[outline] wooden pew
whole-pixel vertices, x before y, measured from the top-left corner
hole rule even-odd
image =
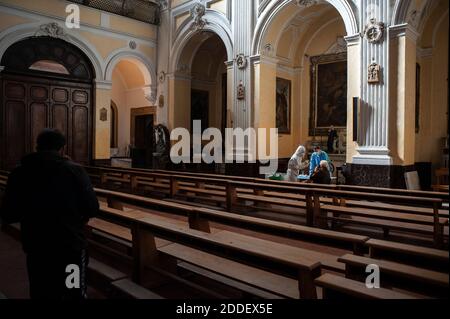
[[[320,275],[320,262],[316,256],[311,256],[311,251],[292,247],[225,231],[213,234],[206,233],[186,228],[179,227],[147,217],[141,218],[135,218],[132,212],[120,211],[112,209],[102,209],[100,213],[108,219],[114,219],[121,223],[130,223],[133,230],[134,278],[139,283],[146,267],[154,268],[156,266],[171,267],[161,256],[155,246],[154,238],[158,237],[168,240],[221,257],[229,258],[256,268],[264,267],[298,280],[300,298],[317,298],[317,292],[313,280]],[[264,287],[264,278],[259,284]]]
[[[179,174],[215,178],[221,178],[228,180],[261,183],[266,183],[275,185],[296,186],[304,188],[319,188],[361,192],[368,193],[387,194],[394,195],[418,197],[433,198],[442,199],[445,203],[449,203],[449,196],[448,192],[438,192],[424,191],[400,189],[384,188],[365,186],[339,185],[322,185],[310,183],[298,183],[286,181],[280,181],[257,178],[234,176],[224,176],[215,174],[193,173],[170,171],[171,174]],[[145,169],[132,169],[138,172],[145,172]],[[154,171],[162,173],[169,171],[159,170]]]
[[[388,300],[398,299],[402,300],[407,299],[417,299],[414,296],[394,291],[390,289],[381,288],[377,289],[369,289],[364,283],[331,274],[325,274],[315,280],[316,285],[322,288],[323,299],[346,299],[350,298],[357,299],[390,299]]]
[[[327,196],[343,200],[359,200],[364,199],[368,201],[372,201],[374,206],[376,207],[377,202],[389,202],[387,203],[414,205],[430,209],[430,214],[433,240],[436,246],[441,246],[443,239],[443,224],[445,224],[445,220],[440,218],[439,211],[442,206],[442,200],[438,199],[428,198],[393,195],[388,195],[329,190],[319,190],[313,189],[314,199],[314,207],[315,225],[324,225],[319,220],[330,220],[379,227],[386,229],[395,229],[419,232],[430,234],[429,226],[424,225],[416,226],[402,222],[404,216],[410,217],[415,214],[403,215],[403,212],[389,212],[372,209],[370,210],[328,205],[320,206],[320,196]],[[419,212],[418,216],[414,217],[416,223],[428,223],[427,217],[421,216],[424,213]],[[344,219],[333,216],[329,217],[327,211],[335,215],[356,215],[350,219]]]
[[[414,291],[435,297],[448,297],[449,279],[448,273],[443,273],[389,261],[353,255],[345,255],[338,260],[346,264],[346,278],[365,282],[367,276],[366,267],[370,265],[377,265],[380,270],[380,282],[382,287],[386,287],[397,286],[406,289],[410,291]]]
[[[96,189],[98,196],[108,197],[120,205],[112,205],[116,207],[121,206],[121,202],[132,203],[141,206],[157,209],[183,216],[187,216],[190,227],[193,229],[210,232],[210,227],[209,222],[215,222],[226,225],[234,226],[246,229],[259,231],[270,234],[285,236],[290,238],[314,241],[319,243],[323,242],[335,247],[343,247],[353,249],[354,253],[361,254],[364,252],[364,244],[369,238],[365,236],[356,235],[310,227],[275,221],[272,221],[260,218],[230,213],[206,208],[196,207],[160,200],[106,190]]]
[[[432,269],[445,272],[448,271],[449,261],[449,252],[445,250],[440,250],[405,244],[388,241],[374,239],[370,239],[365,243],[369,248],[369,254],[370,258],[381,259],[385,259],[400,262],[404,262],[406,261],[410,264],[420,265],[420,267]]]

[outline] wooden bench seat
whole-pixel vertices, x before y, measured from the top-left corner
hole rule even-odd
[[[369,209],[353,208],[337,206],[327,205],[322,206],[322,210],[334,214],[338,214],[356,216],[366,217],[373,218],[379,218],[383,220],[395,221],[406,222],[423,225],[434,225],[433,216],[426,216],[407,213],[398,212],[392,211],[386,211],[375,209]],[[439,218],[439,222],[442,226],[448,223],[448,219],[444,218]]]
[[[302,208],[302,209],[306,208],[306,203],[304,202],[293,200],[278,198],[271,198],[263,196],[253,195],[244,195],[238,194],[238,199],[254,201],[267,204],[278,205],[287,206],[297,208]]]
[[[370,202],[349,200],[345,202],[345,207],[357,207],[370,209],[376,206],[377,209],[408,213],[413,213],[417,215],[432,216],[434,214],[433,210],[429,208],[419,207],[415,206],[415,207],[400,205],[396,205],[379,202]],[[440,217],[445,218],[449,218],[449,213],[448,209],[440,209],[439,212]]]
[[[123,278],[125,279],[118,280],[111,283],[112,288],[114,291],[113,298],[118,295],[123,298],[123,297],[127,297],[133,299],[142,299],[146,300],[161,299],[165,299],[157,294],[135,283],[127,278]]]
[[[265,232],[278,234],[278,232],[284,236],[305,239],[312,239],[321,242],[321,241],[326,242],[334,246],[351,246],[355,253],[361,252],[365,242],[370,239],[366,236],[364,236],[351,234],[329,230],[282,222],[269,220],[256,217],[241,215],[233,213],[223,212],[205,208],[196,208],[195,212],[199,214],[199,217],[216,221],[220,223],[238,226],[242,228],[261,230]]]
[[[363,225],[380,228],[384,229],[385,236],[388,236],[390,230],[395,230],[410,233],[416,233],[426,235],[432,237],[434,234],[434,230],[433,226],[421,225],[410,223],[377,219],[373,218],[360,217],[356,216],[352,216],[352,218],[327,217],[328,220],[345,224],[356,224]],[[444,236],[448,236],[448,229],[444,229]]]
[[[448,271],[449,261],[449,252],[447,251],[407,244],[393,242],[374,239],[370,239],[365,243],[369,248],[369,257],[374,258],[391,259],[395,261],[406,260],[423,261],[420,263],[424,268],[439,269],[443,271]]]
[[[146,266],[155,266],[153,259],[143,258],[147,256],[152,256],[151,250],[156,248],[155,244],[150,242],[150,239],[156,237],[161,238],[204,251],[211,252],[222,257],[226,251],[226,257],[247,264],[251,259],[251,265],[266,269],[270,266],[271,270],[283,272],[287,276],[298,280],[301,298],[317,298],[317,292],[313,280],[320,275],[320,269],[321,265],[318,253],[312,254],[312,251],[280,244],[234,233],[223,231],[212,234],[177,226],[169,223],[147,217],[136,219],[131,217],[129,212],[123,212],[116,210],[101,210],[101,214],[120,223],[129,222],[134,230],[133,234],[134,268],[134,281],[139,282],[142,273]]]
[[[383,288],[375,289],[371,289],[367,288],[365,283],[360,282],[331,274],[325,274],[315,280],[316,285],[323,288],[323,299],[334,299],[345,298],[366,299],[416,299],[414,296]]]
[[[389,261],[347,254],[338,260],[346,264],[346,277],[352,279],[357,279],[366,278],[367,275],[365,271],[368,265],[377,265],[380,270],[380,274],[381,286],[401,283],[400,285],[413,291],[422,291],[428,288],[427,292],[441,296],[444,294],[448,295],[449,279],[448,273],[443,273]]]
[[[278,275],[217,256],[204,252],[183,245],[173,244],[158,249],[158,251],[177,259],[199,267],[241,283],[264,290],[266,293],[275,293],[282,297],[297,299],[299,298],[298,281]],[[251,290],[244,286],[234,287],[235,288],[242,289],[247,292],[256,294],[260,297],[267,297],[255,290]],[[205,273],[185,266],[189,270],[194,271],[201,275],[208,275]]]

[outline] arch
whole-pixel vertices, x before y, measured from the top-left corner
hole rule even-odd
[[[267,6],[261,15],[256,27],[255,35],[252,44],[252,55],[258,55],[262,48],[263,44],[262,42],[267,31],[270,27],[275,17],[287,6],[293,2],[290,0],[283,0],[281,1],[273,2]],[[357,34],[359,31],[355,12],[357,12],[347,0],[326,0],[326,2],[330,4],[338,11],[344,22],[347,34],[349,36]]]
[[[139,52],[133,51],[129,51],[131,50],[123,48],[117,50],[113,52],[106,58],[105,63],[105,72],[104,81],[111,81],[113,72],[115,68],[120,61],[124,59],[128,59],[133,61],[140,70],[144,76],[146,86],[147,85],[157,85],[157,80],[156,69],[154,63],[148,59],[145,55]]]
[[[61,27],[64,32],[64,34],[61,39],[75,46],[85,54],[90,61],[94,70],[94,79],[99,80],[103,79],[104,70],[101,56],[96,49],[96,48],[80,35],[74,32]],[[0,42],[3,44],[0,47],[0,61],[2,58],[8,48],[15,43],[30,37],[34,37],[41,26],[45,24],[45,21],[41,21],[33,23],[20,25],[9,28],[0,33]]]
[[[1,60],[2,65],[6,68],[7,71],[32,72],[39,73],[43,72],[47,73],[50,71],[39,68],[31,68],[37,63],[52,63],[59,67],[61,72],[49,72],[54,74],[56,73],[60,76],[91,82],[94,77],[92,64],[88,57],[80,50],[75,46],[61,39],[45,36],[40,37],[30,37],[16,42],[6,49]]]
[[[180,28],[171,50],[171,61],[170,69],[173,74],[176,71],[180,58],[184,49],[193,37],[199,34],[200,32],[209,31],[216,34],[221,39],[225,46],[228,60],[233,60],[233,47],[231,27],[227,19],[223,15],[207,8],[205,18],[208,22],[203,29],[197,31],[193,31],[190,26],[193,20],[192,16],[184,22]]]

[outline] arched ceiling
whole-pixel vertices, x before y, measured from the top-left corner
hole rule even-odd
[[[337,41],[337,37],[342,37],[346,35],[346,31],[344,22],[339,13],[333,6],[324,2],[319,3],[319,4],[305,8],[299,8],[293,4],[291,10],[285,9],[279,13],[266,33],[265,42],[273,44],[273,48],[272,52],[265,52],[265,54],[279,60],[279,63],[293,67],[302,66],[302,57],[308,49],[308,47],[322,41],[321,35],[328,37],[331,35]],[[327,47],[323,50],[328,50],[329,44],[323,44]]]
[[[431,48],[435,46],[435,36],[438,28],[440,28],[442,23],[447,23],[447,29],[448,31],[449,0],[433,0],[433,6],[429,8],[429,12],[423,20],[425,20],[421,23],[423,26],[420,30],[420,37],[418,43],[420,47],[425,48]]]
[[[218,36],[214,34],[201,45],[195,53],[195,56],[192,63],[191,71],[191,75],[196,79],[208,80],[212,80],[216,78],[218,70],[222,66],[226,59],[226,49],[222,41]]]
[[[146,85],[145,75],[143,73],[141,68],[137,62],[130,59],[123,59],[115,66],[114,72],[118,73],[120,78],[122,79],[123,83],[128,90],[133,89],[140,88]]]

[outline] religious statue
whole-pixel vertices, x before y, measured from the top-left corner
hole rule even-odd
[[[245,88],[242,81],[240,81],[240,83],[237,88],[237,99],[240,100],[244,100],[245,98]]]
[[[158,169],[166,169],[169,162],[170,144],[170,135],[168,129],[164,126],[160,124],[154,128],[153,159],[153,168]]]
[[[328,131],[327,150],[329,154],[333,154],[335,152],[334,148],[335,140],[338,136],[336,129],[334,127],[332,125]]]
[[[375,62],[371,64],[370,65],[368,69],[368,83],[372,84],[376,84],[380,83],[380,74],[381,66]]]

